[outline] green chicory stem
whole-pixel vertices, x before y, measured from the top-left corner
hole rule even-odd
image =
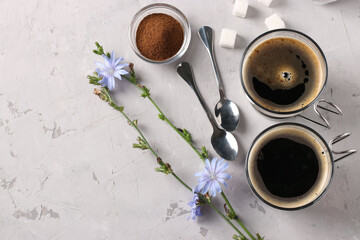
[[[192,189],[183,181],[182,180],[182,179],[177,176],[174,172],[170,173],[174,176],[172,177],[176,177],[174,178],[176,179],[186,188],[190,191],[192,192]]]
[[[133,127],[134,127],[141,137],[146,144],[148,148],[153,154],[154,156],[158,158],[159,157],[157,153],[155,152],[146,139],[140,130],[128,116],[122,111],[119,112],[127,119],[127,120],[129,124]],[[104,91],[107,95],[109,99],[109,104],[110,106],[114,105],[119,107],[119,106],[115,104],[110,95],[108,91],[104,88],[103,89]],[[117,110],[119,110],[116,107],[114,108]]]
[[[189,145],[199,156],[202,160],[204,162],[206,161],[202,155],[189,140],[185,138],[184,134],[181,133],[173,124],[166,116],[162,111],[151,97],[150,95],[149,97],[148,97],[150,101],[164,118],[164,121],[170,125],[173,130],[175,130]]]
[[[176,131],[189,145],[199,156],[203,161],[205,161],[204,157],[202,155],[196,148],[192,143],[192,142],[187,139],[186,138],[179,130],[179,129],[175,127],[173,123],[169,120],[156,103],[151,97],[152,96],[146,96],[155,107],[158,111],[161,116],[162,116],[162,120],[163,120],[170,125],[172,129]],[[142,86],[138,86],[136,82],[132,81],[131,79],[126,76],[122,76],[126,79],[131,83],[141,90],[142,90]]]
[[[135,147],[144,150],[149,149],[157,159],[159,165],[163,168],[156,169],[166,174],[170,173],[185,187],[192,192],[192,189],[179,178],[173,171],[169,165],[164,163],[158,155],[153,149],[148,142],[138,127],[136,122],[132,121],[123,111],[123,107],[116,105],[113,101],[109,93],[107,88],[102,88],[102,90],[110,106],[111,106],[116,110],[121,112],[123,116],[127,119],[129,124],[137,130],[140,135],[139,140],[141,144],[134,144]],[[124,76],[123,77],[140,89],[143,93],[141,97],[148,98],[159,112],[159,118],[163,120],[169,124],[189,145],[198,155],[203,162],[205,162],[205,158],[207,158],[207,152],[204,146],[202,149],[202,153],[199,152],[193,144],[191,140],[191,135],[184,128],[183,132],[174,126],[174,124],[169,120],[151,97],[150,94],[149,89],[144,86],[137,84],[136,77],[135,73],[133,69],[133,64],[130,64],[130,77]],[[237,216],[232,206],[223,192],[221,194],[226,203],[229,208],[229,213],[227,217],[211,204],[212,208],[216,210],[239,234],[245,238],[243,234],[231,223],[229,219],[235,219],[244,230],[251,238],[252,240],[256,240],[245,227],[241,222]],[[105,53],[102,46],[97,42],[96,43],[97,50],[92,51],[96,54],[100,55],[104,55],[110,57],[110,53]],[[99,77],[95,76],[88,76],[90,84],[99,85]]]
[[[169,120],[160,108],[156,103],[151,97],[150,95],[145,95],[158,111],[161,117],[161,119],[171,126],[171,128],[177,132],[189,145],[196,153],[201,159],[204,163],[206,161],[205,160],[203,156],[197,149],[190,140],[186,139],[183,133],[180,132],[178,128],[176,128],[174,124]],[[242,223],[238,217],[231,204],[224,193],[222,191],[221,195],[224,200],[229,208],[230,212],[230,216],[234,216],[229,219],[236,219],[236,221],[244,230],[249,236],[252,240],[256,240],[254,237]],[[126,76],[124,76],[127,80],[141,90],[143,90],[143,86],[137,84],[137,82]]]
[[[113,107],[113,108],[121,113],[126,119],[131,126],[134,127],[141,137],[146,144],[148,148],[157,159],[159,159],[158,155],[153,149],[141,131],[135,123],[134,125],[134,121],[131,120],[123,110],[123,108],[115,104],[112,99],[107,89],[106,88],[102,88],[103,92],[107,95],[109,105]],[[219,209],[218,209],[208,200],[204,201],[219,214],[236,232],[242,236],[244,236],[238,228],[232,224],[230,220],[225,215],[221,213]],[[174,178],[178,181],[186,188],[190,191],[192,192],[192,189],[179,177],[175,174],[173,170],[171,170],[171,173]]]

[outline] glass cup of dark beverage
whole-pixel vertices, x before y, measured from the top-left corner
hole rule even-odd
[[[304,125],[296,123],[281,123],[272,126],[266,129],[257,136],[253,142],[247,155],[245,166],[247,179],[252,190],[259,199],[272,207],[284,210],[298,210],[310,206],[319,200],[324,194],[328,188],[333,175],[334,163],[333,157],[328,144],[316,131]]]
[[[313,104],[318,98],[322,92],[326,84],[328,71],[327,64],[324,54],[315,41],[305,34],[298,31],[287,29],[278,29],[270,31],[264,33],[253,40],[246,49],[243,55],[240,72],[242,85],[246,95],[254,107],[261,113],[274,118],[285,118],[294,116],[299,114]]]

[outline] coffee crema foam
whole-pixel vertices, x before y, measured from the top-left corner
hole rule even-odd
[[[318,96],[322,89],[325,82],[325,76],[324,63],[320,62],[319,57],[311,47],[301,41],[291,37],[276,37],[262,41],[252,48],[244,62],[242,73],[244,85],[249,95],[253,100],[266,109],[278,112],[292,112],[307,106]]]
[[[332,174],[333,166],[331,160],[330,154],[327,150],[326,146],[321,142],[317,141],[314,137],[311,132],[295,125],[290,126],[278,126],[269,130],[256,140],[253,145],[248,157],[247,165],[248,169],[248,176],[252,186],[259,196],[272,205],[282,208],[288,209],[302,207],[314,201],[324,192],[330,181]],[[257,168],[257,158],[260,151],[263,147],[265,145],[270,141],[279,138],[287,138],[299,143],[303,144],[313,149],[316,154],[319,166],[319,170],[317,178],[314,184],[307,192],[300,196],[289,198],[280,197],[272,194],[267,189]]]

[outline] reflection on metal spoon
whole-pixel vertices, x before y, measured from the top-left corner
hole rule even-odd
[[[193,90],[198,98],[209,119],[211,124],[213,128],[213,133],[211,139],[211,143],[215,151],[223,158],[227,160],[235,160],[238,152],[238,144],[234,136],[230,133],[226,131],[221,129],[217,126],[216,122],[213,117],[199,92],[199,91],[195,82],[190,64],[186,62],[183,62],[178,65],[177,70],[178,74],[182,77]]]
[[[204,44],[210,57],[218,87],[219,88],[220,98],[219,102],[215,105],[215,114],[217,122],[227,131],[231,131],[235,130],[238,125],[239,121],[239,110],[235,103],[225,98],[224,88],[217,65],[214,54],[213,33],[213,29],[207,26],[203,26],[205,27],[200,28],[198,33],[199,33],[200,38]]]

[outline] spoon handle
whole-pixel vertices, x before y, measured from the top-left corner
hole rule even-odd
[[[200,38],[204,44],[210,57],[212,63],[213,69],[217,83],[219,90],[220,96],[221,98],[225,98],[224,89],[223,83],[221,79],[214,53],[213,33],[213,29],[208,26],[204,26],[199,29],[198,33]]]
[[[198,98],[201,104],[207,115],[207,116],[211,123],[214,129],[218,129],[214,118],[208,108],[197,87],[192,70],[192,69],[189,63],[187,62],[181,62],[177,67],[177,72],[193,90]]]

